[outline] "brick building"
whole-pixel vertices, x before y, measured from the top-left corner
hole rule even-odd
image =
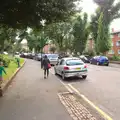
[[[112,30],[111,37],[112,42],[112,46],[111,50],[106,54],[109,56],[117,55],[118,56],[119,55],[120,57],[120,31],[116,31]]]
[[[114,29],[112,29],[111,38],[112,42],[111,40],[112,46],[111,50],[107,53],[107,56],[114,56],[112,55],[120,56],[120,30],[118,31],[114,31]],[[94,42],[91,37],[88,41],[87,46],[87,50],[93,50],[94,48]]]

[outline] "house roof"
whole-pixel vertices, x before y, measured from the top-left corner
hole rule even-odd
[[[111,32],[111,34],[119,34],[120,32],[120,30],[116,30],[118,31]]]

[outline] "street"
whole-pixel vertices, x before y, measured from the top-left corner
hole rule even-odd
[[[92,65],[88,64],[88,78],[85,80],[73,78],[69,79],[66,81],[62,81],[60,77],[54,75],[54,68],[52,67],[50,71],[50,75],[48,79],[43,79],[43,73],[40,66],[40,62],[39,62],[32,60],[27,60],[26,64],[25,65],[17,75],[14,79],[12,83],[1,99],[0,97],[0,119],[3,120],[72,120],[72,119],[66,110],[60,102],[57,95],[59,93],[69,92],[68,91],[65,86],[66,85],[70,85],[75,89],[77,90],[91,101],[108,115],[114,119],[112,120],[119,120],[120,116],[119,112],[120,106],[119,101],[120,103],[120,88],[119,90],[120,82],[119,80],[120,76],[120,69],[118,68],[112,67],[100,66]]]
[[[63,83],[68,84],[70,84],[82,94],[84,95],[91,101],[100,108],[106,113],[114,119],[117,120],[119,120],[120,116],[119,112],[120,110],[120,76],[120,70],[118,66],[118,68],[114,67],[99,66],[88,64],[88,78],[86,80],[78,79],[69,79]],[[52,69],[51,71],[53,72]]]

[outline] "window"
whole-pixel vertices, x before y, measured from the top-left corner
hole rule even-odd
[[[60,65],[64,65],[65,63],[64,59],[63,61],[62,59],[60,62]]]
[[[107,53],[110,54],[114,54],[114,50],[111,50]]]
[[[118,35],[119,39],[120,37],[120,32]]]
[[[120,54],[120,48],[118,51],[118,54]]]
[[[119,48],[120,44],[120,41],[117,41],[116,43],[116,47],[117,45]]]
[[[81,65],[83,65],[83,62],[80,60],[67,60],[66,63],[68,66]]]

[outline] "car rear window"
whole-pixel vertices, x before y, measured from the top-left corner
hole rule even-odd
[[[66,65],[70,66],[79,65],[83,65],[84,63],[80,60],[67,60],[66,63]]]
[[[102,56],[99,58],[104,59],[108,60],[109,59],[105,56]]]

